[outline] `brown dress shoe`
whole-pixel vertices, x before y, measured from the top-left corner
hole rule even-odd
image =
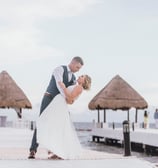
[[[32,150],[31,152],[30,150],[30,153],[28,157],[28,159],[35,159],[35,156],[36,152]]]

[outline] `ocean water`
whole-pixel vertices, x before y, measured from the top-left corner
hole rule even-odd
[[[75,125],[76,130],[91,130],[93,127],[93,123],[91,122],[74,122],[74,127]]]

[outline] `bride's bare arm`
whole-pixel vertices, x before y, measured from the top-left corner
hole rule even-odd
[[[76,85],[72,91],[71,91],[66,88],[64,83],[63,82],[59,82],[60,87],[63,89],[65,95],[68,100],[73,100],[80,95],[83,89],[82,86],[78,85]]]

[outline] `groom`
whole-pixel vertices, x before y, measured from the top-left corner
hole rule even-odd
[[[60,93],[65,97],[64,93],[60,86],[58,84],[59,81],[62,81],[65,85],[67,87],[74,84],[76,82],[76,78],[74,74],[74,73],[79,71],[84,64],[84,63],[81,57],[77,56],[73,58],[72,58],[71,62],[67,65],[62,65],[56,68],[55,68],[48,86],[46,92],[44,93],[44,97],[43,97],[40,109],[40,115],[53,99],[56,95]],[[30,159],[35,159],[35,155],[37,151],[38,145],[36,135],[37,130],[35,128],[34,133],[32,138],[32,142],[30,148],[30,153],[28,157]],[[70,104],[74,103],[72,102],[74,101],[66,98],[66,101]]]

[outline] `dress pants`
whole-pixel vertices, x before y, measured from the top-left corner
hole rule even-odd
[[[47,95],[44,95],[43,99],[42,100],[40,111],[40,116],[44,110],[49,104],[52,100],[54,98],[50,95],[51,96]],[[36,152],[37,152],[37,149],[39,144],[37,142],[37,136],[36,138],[37,133],[37,129],[35,128],[33,135],[33,136],[31,144],[30,151],[32,151],[32,150]]]

